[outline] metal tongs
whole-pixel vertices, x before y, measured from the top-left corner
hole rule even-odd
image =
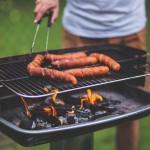
[[[53,12],[48,12],[50,13],[46,13],[43,17],[44,19],[44,17],[48,17],[47,28],[46,44],[45,50],[45,54],[49,53],[48,52],[48,46],[49,34],[50,28],[52,24],[50,21],[51,21],[52,13]],[[33,52],[34,52],[34,47],[36,39],[40,26],[40,25],[42,21],[41,19],[37,24],[37,26],[34,37],[32,44],[32,45],[29,56],[31,57]]]

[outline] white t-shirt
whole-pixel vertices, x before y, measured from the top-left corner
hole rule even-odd
[[[67,2],[66,6],[64,10],[63,21],[63,27],[71,34],[83,37],[92,38],[104,38],[119,37],[133,34],[143,29],[146,25],[146,20],[145,4],[145,0],[67,0]]]

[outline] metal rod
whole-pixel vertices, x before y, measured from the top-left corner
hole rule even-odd
[[[48,27],[47,35],[46,40],[46,44],[45,53],[48,54],[48,45],[49,37],[50,27]]]
[[[37,35],[40,25],[40,23],[38,23],[37,26],[36,30],[33,41],[31,49],[29,56],[31,57],[32,53],[33,53],[34,49],[35,42]]]
[[[47,29],[47,33],[46,42],[45,54],[48,54],[48,48],[49,36],[50,28],[52,24],[51,21],[52,16],[52,12],[50,11],[48,15]]]

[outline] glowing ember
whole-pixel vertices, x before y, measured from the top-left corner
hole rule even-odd
[[[48,116],[57,116],[57,113],[54,107],[52,106],[48,107],[44,107],[43,110],[48,113]]]

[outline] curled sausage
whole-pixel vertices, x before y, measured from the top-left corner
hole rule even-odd
[[[33,61],[29,63],[27,67],[27,71],[30,73],[32,69],[32,68],[39,67],[42,65],[44,58],[41,54],[37,54],[33,60]]]
[[[119,71],[121,67],[119,63],[118,63],[113,59],[110,57],[103,54],[96,53],[92,53],[89,55],[98,59],[98,61],[103,63],[109,67],[113,70],[115,71]]]
[[[97,66],[99,67],[94,67],[84,68],[80,68],[72,69],[64,71],[64,73],[66,73],[72,75],[76,77],[85,77],[94,76],[107,74],[109,72],[109,68],[106,66]]]
[[[30,70],[30,75],[40,76],[47,77],[54,79],[62,80],[65,81],[70,82],[75,85],[77,84],[77,80],[73,75],[65,73],[66,72],[62,72],[54,69],[43,68],[39,67],[34,67],[36,68],[32,68],[31,72]]]
[[[77,52],[75,53],[65,54],[61,55],[53,54],[47,54],[45,58],[47,60],[51,62],[54,61],[58,60],[67,59],[78,58],[87,57],[87,54],[83,52]]]
[[[97,63],[97,59],[94,57],[84,57],[86,58],[81,58],[67,59],[58,60],[51,63],[54,67],[59,68],[63,68],[76,67],[90,65],[96,64]]]
[[[43,68],[41,68],[42,62],[43,64],[44,57],[42,55],[38,54],[39,55],[36,55],[32,62],[27,66],[27,70],[29,73],[31,75],[47,77],[54,79],[57,79],[65,81],[70,82],[73,84],[77,84],[77,79],[73,76],[69,74],[53,69]]]

